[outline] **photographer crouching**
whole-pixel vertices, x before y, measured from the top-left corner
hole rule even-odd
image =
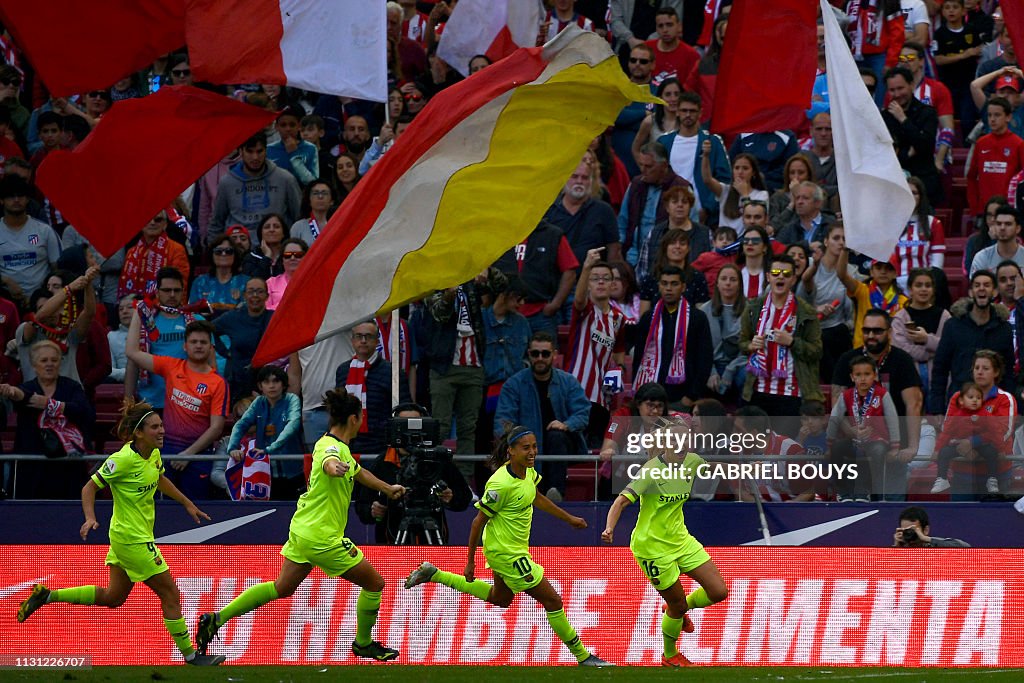
[[[380,544],[409,545],[445,545],[448,541],[448,529],[445,516],[445,509],[457,512],[465,510],[472,500],[472,491],[452,459],[451,451],[440,446],[440,426],[423,407],[411,403],[397,405],[387,426],[387,451],[364,466],[379,479],[390,484],[401,483],[408,491],[402,499],[392,502],[377,492],[357,484],[354,496],[356,514],[364,524],[375,524],[375,541]]]
[[[945,548],[970,548],[969,544],[962,540],[954,538],[945,538],[930,536],[929,518],[927,512],[921,507],[912,506],[905,509],[900,513],[899,526],[893,536],[893,547],[922,547]]]

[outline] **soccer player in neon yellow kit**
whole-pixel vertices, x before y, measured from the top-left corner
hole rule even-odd
[[[665,451],[648,461],[609,509],[602,539],[605,543],[613,543],[615,529],[623,509],[633,502],[640,501],[640,511],[631,538],[630,547],[641,570],[666,601],[666,609],[662,621],[664,644],[663,665],[677,667],[692,664],[678,651],[677,642],[682,631],[692,632],[695,628],[686,613],[688,609],[703,608],[724,600],[728,593],[724,579],[704,548],[688,531],[685,525],[682,507],[689,498],[697,467],[707,461],[693,453],[678,454]],[[681,572],[700,583],[701,588],[688,595],[679,580]],[[689,478],[668,478],[664,474],[681,474],[690,474]],[[685,431],[688,427],[678,424],[671,427],[672,431]]]
[[[106,588],[91,585],[51,590],[37,583],[28,599],[19,606],[17,621],[23,622],[44,604],[58,602],[116,608],[125,602],[135,583],[143,582],[159,597],[165,625],[186,662],[195,665],[211,666],[221,664],[226,657],[198,654],[192,644],[186,623],[182,615],[179,592],[159,549],[154,543],[155,497],[156,490],[182,504],[197,524],[210,518],[181,493],[165,475],[159,448],[163,446],[164,428],[161,416],[149,405],[126,398],[116,434],[126,442],[122,449],[109,457],[82,489],[82,502],[85,520],[79,533],[84,541],[89,532],[99,527],[94,510],[97,490],[109,487],[114,501],[109,533],[110,546],[105,562],[109,567],[109,580]]]
[[[220,627],[230,619],[242,615],[276,599],[290,597],[315,566],[320,568],[328,576],[339,576],[361,587],[357,603],[357,633],[351,649],[356,656],[383,661],[394,660],[400,653],[372,639],[372,630],[377,620],[384,580],[364,557],[362,551],[344,535],[354,482],[386,494],[392,500],[405,495],[405,487],[385,483],[360,466],[351,456],[348,444],[359,432],[362,421],[362,404],[358,398],[340,389],[326,392],[323,401],[329,416],[329,431],[315,443],[309,489],[301,496],[290,524],[289,538],[280,552],[284,560],[277,580],[251,586],[218,612],[201,614],[197,631],[197,649],[204,654]]]
[[[528,547],[534,507],[550,514],[578,529],[586,528],[586,521],[561,509],[536,489],[541,478],[534,468],[538,448],[536,436],[529,429],[519,426],[508,431],[499,439],[490,463],[497,469],[487,482],[483,497],[475,504],[479,511],[472,524],[468,545],[468,557],[463,576],[440,570],[429,562],[424,562],[410,574],[405,583],[406,590],[427,582],[439,583],[503,608],[509,607],[517,593],[525,592],[543,606],[552,629],[573,654],[581,666],[605,667],[612,665],[588,652],[565,615],[561,598],[544,576],[544,568],[532,560]],[[475,553],[482,537],[485,558],[495,577],[493,585],[475,578]]]

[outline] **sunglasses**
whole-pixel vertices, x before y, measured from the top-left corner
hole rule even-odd
[[[304,254],[300,252],[289,252],[282,254],[282,258],[288,260],[298,260],[303,258]]]
[[[20,79],[15,78],[13,79],[0,79],[0,83],[6,86],[20,86],[22,82]]]
[[[774,268],[769,271],[772,276],[780,276],[788,278],[793,275],[793,269],[782,269]]]
[[[552,355],[552,351],[548,350],[543,350],[533,349],[529,351],[529,356],[532,358],[550,358]]]
[[[173,76],[181,78],[190,76],[192,72],[190,69],[175,69],[170,72]]]
[[[862,327],[861,329],[862,335],[867,336],[880,336],[886,333],[888,330],[887,328],[875,327]]]
[[[917,61],[919,57],[915,54],[910,55],[900,55],[898,58],[899,62],[910,62]]]
[[[104,91],[92,91],[87,93],[87,97],[92,98],[101,98],[107,96],[107,93]]]
[[[628,63],[634,64],[648,65],[651,61],[650,59],[640,58],[630,58]]]
[[[763,239],[759,237],[750,237],[746,238],[743,238],[742,243],[746,245],[756,245],[763,244]]]
[[[407,94],[403,96],[406,101],[410,101],[417,102],[421,101],[424,97],[420,94]]]
[[[215,255],[225,256],[228,255],[232,255],[236,252],[231,248],[215,248],[212,253]]]

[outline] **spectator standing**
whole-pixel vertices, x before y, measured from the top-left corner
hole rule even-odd
[[[789,221],[780,225],[777,235],[779,241],[787,245],[802,242],[811,245],[824,242],[829,226],[835,221],[822,213],[826,195],[823,188],[809,180],[798,182],[791,190],[793,209],[792,216]]]
[[[618,158],[622,161],[631,177],[637,175],[641,170],[638,163],[632,158],[632,145],[647,114],[646,104],[642,102],[634,102],[624,107],[614,123],[612,135],[612,145]],[[640,41],[630,48],[626,71],[631,83],[645,92],[654,92],[651,81],[655,58],[654,49]]]
[[[695,196],[691,187],[671,187],[662,194],[661,200],[667,214],[667,220],[656,225],[647,242],[647,249],[640,255],[639,262],[643,271],[651,275],[660,250],[663,236],[674,229],[687,233],[689,251],[685,262],[689,263],[705,253],[711,251],[710,234],[707,227],[699,223],[695,223],[691,218]]]
[[[945,409],[952,394],[967,381],[971,381],[974,355],[976,351],[983,349],[992,350],[1004,358],[1013,358],[1012,332],[1007,322],[1008,314],[1004,306],[993,304],[996,288],[996,278],[990,271],[980,270],[971,275],[969,298],[956,303],[950,308],[951,319],[946,323],[933,360],[928,405],[930,413],[939,414]],[[1014,393],[1015,385],[1012,373],[1006,372],[1000,378],[1001,389]]]
[[[306,114],[300,107],[292,105],[279,114],[275,126],[281,140],[267,146],[266,158],[271,161],[279,168],[289,171],[303,187],[319,177],[319,154],[316,146],[304,140],[300,134],[300,122]]]
[[[81,383],[77,360],[79,346],[87,341],[88,333],[94,317],[96,308],[95,295],[91,283],[98,273],[98,268],[93,267],[86,275],[69,282],[68,286],[60,288],[55,294],[46,288],[35,291],[29,302],[35,313],[26,316],[15,334],[23,379],[29,380],[36,375],[31,361],[30,347],[44,340],[54,341],[61,350],[60,374]]]
[[[707,287],[707,280],[690,266],[690,233],[679,229],[671,229],[664,233],[660,240],[653,263],[653,269],[640,285],[640,314],[646,313],[659,298],[658,283],[662,270],[670,266],[683,270],[685,288],[683,296],[694,307],[710,299]]]
[[[295,238],[289,238],[283,241],[281,249],[281,261],[283,265],[283,272],[267,280],[268,299],[266,307],[270,310],[275,310],[281,302],[290,281],[299,268],[305,255],[308,251],[308,247],[303,240]]]
[[[938,119],[938,136],[935,142],[934,158],[936,169],[941,173],[944,169],[948,155],[953,143],[955,106],[949,89],[941,82],[925,75],[925,65],[927,54],[923,43],[907,42],[900,51],[900,66],[907,69],[912,75],[913,96],[923,104],[934,108]]]
[[[261,253],[253,252],[251,238],[249,230],[243,226],[237,224],[228,227],[225,233],[231,240],[232,244],[240,254],[241,266],[241,273],[249,277],[258,277],[262,279],[270,278],[270,261]]]
[[[943,23],[935,32],[935,45],[934,52],[940,80],[948,87],[964,130],[970,130],[977,119],[977,110],[971,98],[970,83],[974,78],[983,46],[982,36],[977,26],[965,22],[964,0],[943,0],[941,7]]]
[[[980,214],[985,201],[990,197],[997,195],[1008,195],[1008,188],[1011,180],[1024,169],[1024,141],[1008,129],[1013,110],[1006,98],[994,97],[987,104],[987,118],[991,132],[981,137],[975,145],[966,174],[968,181],[968,198],[972,213]]]
[[[172,239],[167,232],[169,220],[167,211],[162,211],[157,214],[143,227],[140,240],[133,246],[127,250],[118,286],[118,299],[132,293],[142,296],[152,295],[156,291],[158,273],[165,268],[174,268],[186,282],[191,271],[185,247]]]
[[[894,253],[890,260],[896,269],[896,283],[901,289],[906,290],[909,273],[916,269],[936,268],[940,270],[944,267],[945,245],[944,226],[931,212],[923,182],[914,176],[907,181],[915,201],[915,210],[896,244]]]
[[[322,180],[316,180],[307,186],[304,193],[302,217],[308,214],[308,218],[300,218],[292,224],[289,233],[290,237],[303,240],[307,245],[311,246],[323,232],[327,225],[334,202],[334,191],[332,186],[329,182]]]
[[[772,417],[798,417],[801,400],[824,400],[818,384],[818,366],[822,353],[821,328],[814,308],[794,295],[797,280],[793,260],[784,254],[772,257],[767,292],[749,303],[741,319],[740,349],[750,354],[746,370],[746,381],[742,399],[761,408]],[[795,435],[799,425],[775,420],[780,433]]]
[[[205,300],[209,305],[215,316],[233,310],[244,302],[244,290],[248,277],[241,273],[241,256],[234,246],[230,237],[223,235],[210,245],[209,254],[211,271],[197,276],[192,282],[190,300],[194,302]]]
[[[811,121],[811,134],[812,144],[806,155],[811,163],[813,171],[813,177],[825,190],[830,204],[834,202],[838,193],[838,183],[833,144],[831,116],[827,111],[815,115]]]
[[[740,322],[747,303],[746,299],[742,294],[740,284],[742,275],[739,267],[734,264],[726,264],[718,272],[718,276],[711,300],[700,304],[698,308],[705,314],[708,320],[713,350],[713,367],[706,386],[711,392],[722,395],[734,388],[736,395],[742,390],[745,380],[746,355],[741,353],[739,348]]]
[[[845,246],[845,232],[842,224],[831,224],[824,245],[824,254],[818,259],[813,259],[803,273],[800,291],[802,298],[814,307],[820,322],[822,343],[822,355],[819,366],[819,378],[822,384],[831,381],[839,357],[850,350],[852,341],[849,326],[853,313],[852,301],[846,296],[846,288],[838,272],[845,271],[848,278],[856,274],[856,268],[848,264],[848,253]]]
[[[675,173],[691,184],[695,193],[694,211],[698,212],[699,220],[710,225],[718,214],[719,206],[717,197],[704,182],[702,172],[704,140],[711,142],[710,163],[712,176],[721,183],[728,183],[731,178],[729,159],[721,139],[710,134],[701,127],[702,104],[700,96],[691,92],[685,92],[680,95],[677,107],[678,128],[676,132],[664,135],[657,140],[669,151],[670,166]]]
[[[214,322],[216,337],[228,337],[231,346],[221,352],[228,359],[222,375],[228,383],[231,396],[236,400],[250,395],[255,385],[250,363],[274,313],[266,308],[267,295],[266,282],[259,278],[251,278],[246,281],[243,292],[245,299],[245,305],[218,317]]]
[[[139,350],[140,323],[136,315],[131,323],[126,344],[126,354],[131,361],[144,370],[162,376],[165,381],[164,422],[166,430],[163,452],[184,456],[212,453],[214,444],[222,436],[228,405],[227,385],[209,363],[213,350],[214,327],[210,322],[195,321],[186,326],[184,346],[188,359],[158,356]],[[168,476],[187,497],[198,499],[208,498],[211,494],[210,479],[213,461],[195,461],[171,460]]]
[[[558,315],[572,290],[576,280],[576,270],[579,264],[564,234],[558,227],[542,220],[524,241],[507,251],[494,265],[508,277],[518,276],[528,293],[520,312],[528,320],[533,331],[544,330],[555,336]]]
[[[950,319],[950,313],[936,304],[933,272],[928,269],[914,269],[909,276],[909,288],[910,296],[907,303],[892,319],[892,345],[907,352],[916,364],[922,383],[922,390],[926,396],[929,392],[932,363],[946,324]]]
[[[970,272],[971,276],[980,271],[987,271],[994,273],[999,263],[1005,260],[1012,260],[1024,268],[1024,247],[1018,241],[1021,229],[1018,211],[1005,204],[995,209],[992,233],[996,243],[979,251],[971,263]]]
[[[738,154],[732,161],[732,177],[730,183],[721,183],[712,174],[711,159],[712,143],[707,139],[702,142],[701,170],[703,182],[717,199],[719,208],[718,225],[734,227],[742,237],[744,226],[741,216],[743,204],[747,201],[761,201],[767,206],[769,196],[763,177],[758,169],[757,159],[748,153]]]
[[[784,187],[784,168],[787,161],[800,151],[796,136],[789,130],[763,133],[744,133],[736,137],[729,151],[730,157],[735,160],[741,154],[751,154],[757,161],[756,168],[760,169],[765,185],[764,189],[771,193]]]
[[[387,422],[391,415],[393,402],[392,391],[392,365],[376,350],[379,334],[376,322],[371,320],[353,326],[351,339],[355,354],[350,360],[338,366],[335,375],[336,386],[345,388],[348,393],[360,399],[363,406],[363,420],[358,434],[349,446],[353,452],[363,454],[383,454],[386,449]],[[400,371],[398,403],[412,402],[404,372]]]
[[[3,218],[0,222],[0,278],[12,296],[24,305],[31,293],[42,287],[48,274],[55,266],[61,251],[60,239],[51,227],[27,215],[27,207],[31,190],[27,182],[16,176],[9,176],[0,181],[0,201],[3,205]]]
[[[118,305],[118,329],[107,332],[107,338],[111,356],[111,370],[109,379],[122,384],[125,380],[125,375],[128,361],[125,351],[127,333],[135,308],[136,295],[126,295]]]
[[[478,453],[486,453],[493,450],[494,415],[502,386],[506,380],[524,367],[527,347],[532,334],[528,321],[518,312],[525,298],[526,292],[517,278],[509,280],[507,288],[494,296],[492,305],[482,309],[486,346],[483,356],[485,376],[484,381],[484,397],[476,433],[476,448]]]
[[[660,299],[653,308],[642,316],[637,327],[635,348],[633,354],[634,383],[638,386],[650,382],[657,382],[665,387],[671,402],[689,407],[700,398],[710,375],[713,363],[713,349],[706,343],[711,334],[705,314],[689,304],[683,296],[684,272],[675,266],[665,266],[659,276]]]
[[[655,11],[655,24],[657,39],[646,40],[646,44],[654,49],[655,59],[652,79],[656,82],[662,82],[668,78],[675,78],[681,81],[686,79],[700,60],[700,54],[692,47],[682,41],[682,20],[674,7],[664,6]]]
[[[219,182],[213,215],[210,222],[207,238],[213,240],[220,236],[228,225],[240,224],[250,229],[256,228],[267,213],[275,213],[284,216],[283,225],[291,225],[298,217],[301,200],[299,185],[291,173],[267,159],[267,137],[261,131],[251,137],[239,147],[241,159]]]
[[[912,88],[913,77],[910,71],[902,67],[896,67],[886,72],[885,84],[891,101],[881,115],[894,142],[901,167],[911,175],[919,178],[924,182],[929,200],[933,206],[941,203],[943,194],[934,160],[934,150],[938,132],[938,117],[935,108],[924,104],[914,96]]]

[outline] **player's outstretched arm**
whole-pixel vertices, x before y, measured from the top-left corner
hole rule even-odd
[[[482,538],[483,531],[489,519],[483,511],[479,511],[472,523],[469,536],[467,543],[467,562],[464,574],[467,581],[474,581],[475,569],[475,557],[476,551]]]
[[[558,506],[543,494],[538,491],[533,503],[534,507],[551,515],[569,524],[576,529],[583,529],[587,527],[587,523],[583,518],[572,515]]]
[[[90,479],[83,487],[81,495],[82,504],[85,521],[80,530],[80,534],[83,541],[86,540],[89,531],[97,529],[99,526],[95,516],[95,504],[96,494],[99,489],[95,483]]]
[[[158,490],[166,496],[174,500],[183,506],[188,514],[197,524],[201,523],[201,518],[211,522],[210,517],[202,511],[173,484],[165,475],[161,475],[158,481]]]
[[[614,530],[620,518],[623,509],[631,503],[628,498],[619,494],[608,511],[606,521],[606,527],[601,536],[603,542],[609,544],[613,543],[614,534]]]
[[[361,468],[354,478],[356,482],[368,488],[379,491],[392,500],[396,500],[405,495],[406,491],[405,487],[397,484],[389,484],[381,480],[365,468]]]

